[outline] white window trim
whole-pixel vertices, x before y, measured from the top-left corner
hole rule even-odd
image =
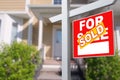
[[[54,5],[54,0],[52,0],[52,5]]]

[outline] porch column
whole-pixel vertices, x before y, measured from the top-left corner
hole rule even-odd
[[[43,43],[43,18],[41,17],[39,18],[39,22],[38,35],[38,50],[42,49]]]
[[[32,45],[32,37],[33,31],[33,27],[32,23],[34,18],[33,17],[29,20],[28,33],[28,44],[31,45]]]
[[[39,21],[38,34],[38,50],[39,50],[41,54],[40,56],[44,61],[45,59],[45,57],[43,44],[43,18],[41,17],[40,16]]]

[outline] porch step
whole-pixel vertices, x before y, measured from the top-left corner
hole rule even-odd
[[[40,75],[37,80],[61,80],[61,76],[59,72],[60,70],[61,69],[57,67],[53,65],[51,65],[51,68],[49,64],[47,68],[47,65],[42,65],[44,66],[40,72]]]
[[[38,78],[36,79],[39,80],[62,80],[62,78],[60,74],[61,64],[60,62],[53,60],[45,60],[42,66],[42,69],[40,70],[40,74]]]
[[[52,59],[48,59],[50,60],[45,60],[44,63],[44,65],[61,65],[61,61],[54,60]]]
[[[56,69],[58,69],[56,70],[61,69],[61,65],[43,65],[43,70],[44,68],[50,70],[51,69]],[[49,68],[50,68],[50,69],[49,69]]]
[[[39,77],[38,80],[61,80],[61,77],[58,72],[50,72],[46,71],[48,72],[41,72]]]

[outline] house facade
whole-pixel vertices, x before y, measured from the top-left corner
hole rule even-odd
[[[48,59],[52,59],[61,58],[61,42],[62,38],[61,33],[61,21],[60,21],[53,23],[50,22],[49,18],[56,15],[61,13],[61,0],[0,0],[0,40],[1,44],[3,42],[10,44],[14,41],[16,40],[19,42],[23,41],[24,42],[28,43],[29,45],[33,45],[37,47],[37,49],[41,51],[42,58],[45,60]],[[118,0],[116,0],[115,4],[102,8],[95,10],[79,15],[72,18],[70,18],[71,25],[73,20],[85,17],[109,10],[113,10],[114,15],[114,34],[115,48],[119,50],[120,50],[120,11],[118,8],[119,4],[120,6],[120,1]],[[70,9],[74,9],[75,8],[80,7],[93,2],[97,0],[70,0],[71,6],[70,4]],[[73,54],[72,51],[72,47],[71,48],[71,54]],[[72,31],[72,26],[69,27],[71,27],[71,33]],[[72,33],[71,35],[71,41],[72,39]],[[71,42],[72,44],[72,40]],[[71,43],[71,47],[72,45]]]

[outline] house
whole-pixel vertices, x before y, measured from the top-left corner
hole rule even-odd
[[[15,40],[16,40],[19,42],[23,41],[29,44],[29,45],[33,45],[37,47],[38,49],[38,50],[42,51],[42,57],[44,60],[48,59],[52,59],[61,58],[61,21],[59,21],[55,23],[51,23],[49,19],[51,17],[61,13],[61,0],[0,0],[0,42],[4,42],[10,44]],[[120,4],[120,0],[116,0],[116,3],[112,5],[85,13],[81,15],[70,18],[71,23],[72,21],[72,20],[88,16],[105,11],[109,10],[113,10],[114,15],[114,31],[115,49],[116,47],[119,51],[120,49],[120,11],[118,7]],[[97,0],[70,0],[71,5],[70,9],[73,9],[93,2]],[[71,55],[72,53],[72,47],[71,48]],[[71,32],[72,30],[72,25],[71,27]],[[72,46],[72,44],[70,45]]]

